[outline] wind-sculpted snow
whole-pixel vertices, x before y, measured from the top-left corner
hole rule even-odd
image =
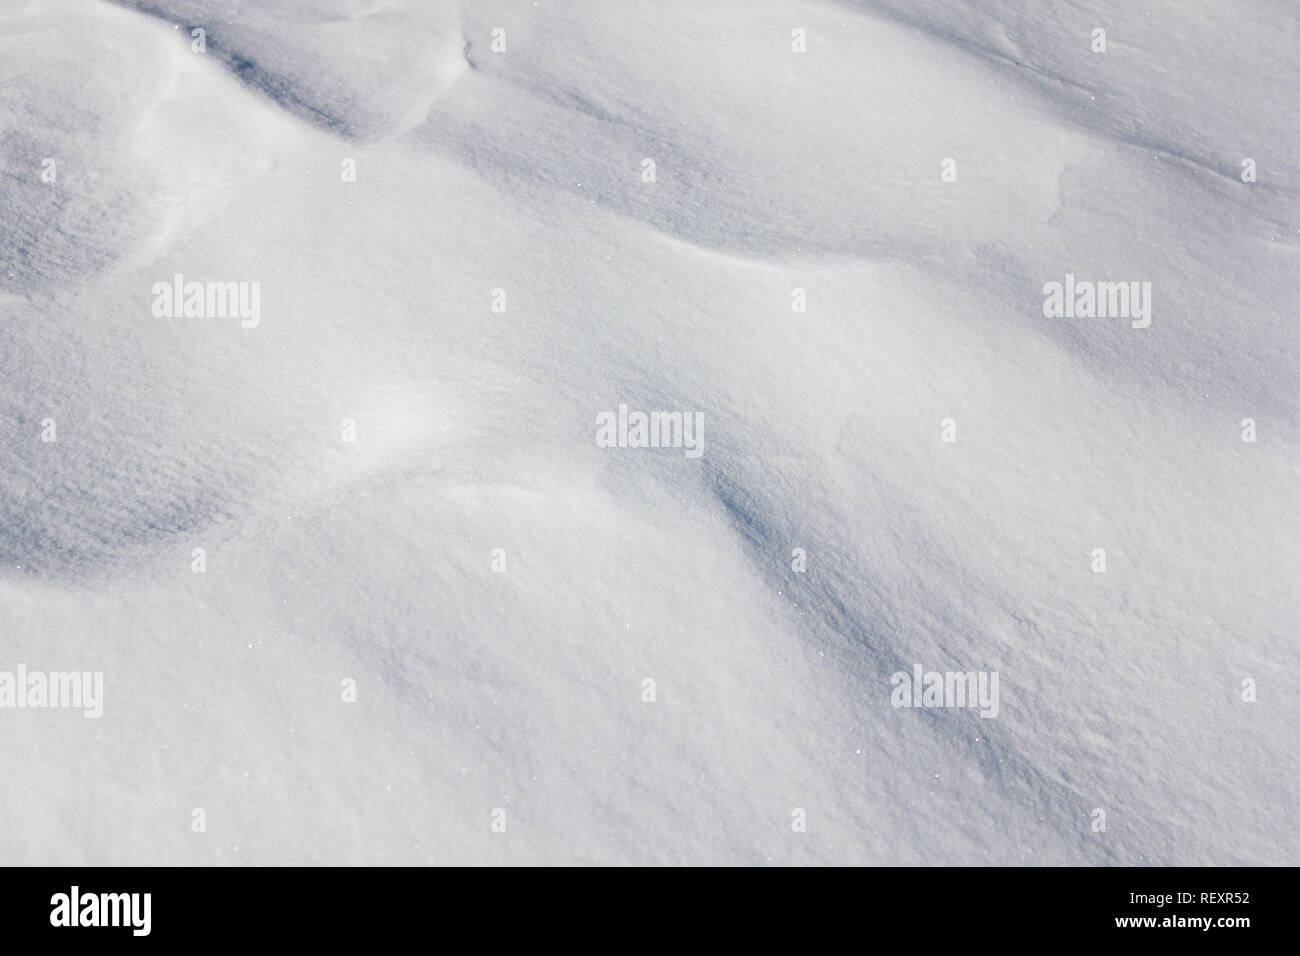
[[[466,69],[457,3],[387,2],[383,0],[278,0],[273,4],[235,4],[223,0],[111,0],[173,26],[191,44],[201,36],[203,49],[248,87],[300,119],[322,127],[345,139],[370,139],[388,134],[406,124],[409,114],[435,97]]]
[[[0,666],[104,671],[103,716],[0,707],[0,860],[19,863],[1277,864],[1294,862],[1296,527],[1296,15],[1285,5],[1168,4],[918,3],[405,3],[50,0],[0,10]],[[997,710],[893,706],[891,677],[923,670],[999,674]],[[1150,283],[1149,316],[1049,317],[1044,286],[1077,281]],[[600,441],[601,414],[699,412],[701,451]],[[258,318],[180,301],[158,306],[188,280],[258,292]],[[1090,52],[1093,28],[1107,28],[1108,52]]]

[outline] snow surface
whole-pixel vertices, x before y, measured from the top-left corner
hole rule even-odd
[[[447,3],[350,0],[3,0],[0,35],[0,669],[104,671],[104,713],[0,709],[0,862],[26,864],[550,863],[759,864],[1292,864],[1297,863],[1297,333],[1300,280],[1300,13],[1291,2],[974,0]],[[705,453],[596,447],[596,414],[618,406],[703,412]],[[1044,318],[1042,287],[1065,276],[1152,282],[1153,321]],[[151,286],[173,277],[261,282],[261,322],[153,317]],[[1000,713],[891,707],[891,673],[925,668],[1000,673]]]

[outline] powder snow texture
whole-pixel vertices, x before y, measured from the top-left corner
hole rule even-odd
[[[0,29],[0,669],[104,671],[104,717],[59,710],[0,710],[0,862],[24,864],[1297,864],[1298,763],[1296,302],[1300,301],[1300,14],[1291,2],[988,0],[519,2],[4,0]],[[914,666],[1000,673],[1001,713],[891,707],[889,675]],[[596,414],[619,406],[703,412],[705,451],[597,448]],[[150,288],[180,272],[188,279],[261,282],[261,326],[226,318],[154,318]],[[1042,287],[1065,277],[1152,282],[1153,320],[1044,318]]]

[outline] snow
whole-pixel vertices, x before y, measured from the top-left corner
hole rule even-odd
[[[0,708],[0,861],[24,864],[1295,864],[1297,855],[1297,355],[1300,19],[1288,3],[936,2],[499,3],[8,0],[0,14],[0,669],[103,671],[104,713]],[[914,667],[1000,674],[1000,711],[893,708],[889,676]],[[596,446],[596,416],[618,407],[703,413],[705,453]],[[1152,283],[1153,320],[1045,318],[1042,287],[1065,277]],[[260,282],[262,319],[154,317],[150,287],[179,273],[199,281]]]

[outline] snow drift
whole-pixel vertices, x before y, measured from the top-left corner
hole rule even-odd
[[[103,714],[0,708],[0,862],[36,864],[547,863],[1294,864],[1297,712],[1296,333],[1300,243],[1295,9],[1284,3],[1028,3],[485,3],[10,0],[0,18],[0,669],[103,672]],[[1043,285],[1065,278],[1151,282],[1152,323],[1044,316]],[[923,669],[1000,674],[998,714],[892,706],[890,676]],[[597,415],[620,406],[702,414],[705,451],[597,446]],[[204,282],[259,282],[262,320],[153,314],[151,287],[178,274]]]

